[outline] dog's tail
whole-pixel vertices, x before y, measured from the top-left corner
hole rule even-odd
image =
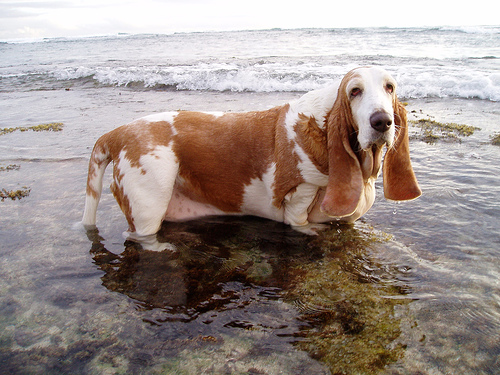
[[[87,180],[85,208],[82,220],[82,224],[86,227],[91,227],[95,226],[96,222],[97,207],[101,196],[103,180],[103,178],[107,165],[112,161],[107,145],[107,138],[104,134],[96,143],[93,149],[89,163],[88,176]]]

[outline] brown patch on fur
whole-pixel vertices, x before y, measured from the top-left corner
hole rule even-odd
[[[92,180],[97,177],[98,173],[98,169],[104,168],[110,163],[111,159],[107,153],[105,141],[100,138],[94,146],[89,163],[87,182],[86,194],[91,196],[95,199],[99,199],[99,194],[93,187],[91,183]]]
[[[289,109],[289,105],[285,105],[279,117],[275,126],[276,130],[275,135],[274,156],[274,160],[276,164],[275,179],[273,190],[274,197],[273,200],[273,205],[278,208],[282,207],[286,195],[295,191],[298,185],[305,182],[298,169],[299,157],[294,150],[295,142],[288,139],[287,132],[285,125],[286,115]]]
[[[140,157],[152,151],[158,146],[168,146],[172,139],[173,133],[170,123],[163,121],[149,123],[141,120],[129,124],[118,128],[102,136],[98,142],[102,139],[112,160],[116,163],[121,151],[125,151],[125,156],[130,162],[132,167],[141,168]]]
[[[92,187],[90,181],[95,178],[97,174],[96,167],[98,168],[104,163],[108,164],[110,162],[108,161],[98,160],[96,156],[93,151],[89,164],[87,181],[86,194],[91,196],[95,199],[97,199],[99,195],[97,191]]]
[[[245,186],[251,183],[251,179],[260,179],[270,166],[273,159],[273,151],[275,147],[275,137],[276,125],[285,107],[277,107],[267,111],[242,113],[227,113],[219,117],[209,114],[194,112],[180,112],[175,119],[174,124],[177,133],[174,137],[174,145],[173,149],[179,161],[180,166],[179,175],[184,181],[184,190],[189,190],[191,196],[195,196],[197,201],[211,204],[225,212],[239,212],[243,202]]]
[[[314,117],[308,117],[301,113],[299,115],[299,119],[294,127],[297,141],[301,148],[307,153],[318,170],[322,173],[328,175],[328,167],[327,136],[326,131],[319,127]]]
[[[96,141],[89,165],[89,173],[88,182],[96,175],[96,166],[99,167],[104,163],[107,165],[112,160],[114,164],[113,173],[113,181],[111,185],[111,190],[129,224],[130,231],[135,231],[130,204],[127,196],[119,186],[123,176],[118,166],[121,151],[125,151],[125,157],[130,162],[131,166],[140,169],[143,175],[147,172],[141,169],[140,157],[152,151],[158,145],[168,146],[172,138],[173,133],[169,122],[158,122],[150,123],[140,120],[123,126],[106,133]],[[97,193],[87,182],[87,193],[97,198]],[[101,154],[103,159],[98,159]]]
[[[117,202],[125,216],[127,221],[129,225],[129,229],[131,232],[135,232],[134,218],[132,216],[130,203],[128,197],[124,193],[122,189],[118,187],[115,181],[111,184],[110,188]]]

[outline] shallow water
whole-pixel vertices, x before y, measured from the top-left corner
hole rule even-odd
[[[397,204],[385,201],[380,190],[373,208],[355,226],[333,226],[318,237],[304,237],[281,224],[253,218],[215,218],[180,224],[164,224],[160,238],[175,244],[180,251],[156,253],[142,251],[121,238],[127,223],[107,188],[98,211],[99,233],[87,233],[72,228],[82,214],[88,156],[96,138],[104,132],[140,116],[166,110],[187,109],[236,111],[268,108],[298,96],[293,93],[231,93],[131,91],[127,89],[103,88],[30,92],[0,93],[1,128],[32,125],[57,121],[66,124],[62,132],[15,132],[0,136],[0,166],[19,165],[19,170],[0,171],[0,189],[31,189],[28,198],[0,201],[0,265],[0,370],[4,373],[251,373],[255,374],[402,373],[444,374],[453,373],[495,374],[500,366],[500,230],[497,223],[500,215],[500,148],[490,144],[490,136],[500,129],[499,103],[476,100],[412,100],[408,107],[412,119],[431,117],[438,121],[464,123],[482,128],[460,142],[425,143],[415,139],[411,141],[412,160],[424,194],[416,201]]]

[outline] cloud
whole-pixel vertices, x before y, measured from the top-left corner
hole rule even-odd
[[[310,27],[327,28],[350,27],[374,27],[378,26],[401,27],[450,25],[477,25],[498,24],[496,13],[484,11],[491,6],[488,0],[480,0],[462,5],[450,0],[440,2],[433,0],[422,0],[403,4],[399,1],[389,0],[357,0],[353,2],[328,2],[324,0],[309,0],[300,2],[291,0],[254,0],[250,2],[240,2],[232,0],[78,0],[4,1],[0,0],[0,40],[32,37],[81,36],[126,33],[165,33],[191,31],[278,28],[299,28]]]
[[[45,13],[53,9],[57,9],[65,6],[66,1],[17,1],[15,2],[0,2],[0,18],[17,18],[28,17],[37,15]]]

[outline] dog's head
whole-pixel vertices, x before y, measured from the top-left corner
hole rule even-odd
[[[377,176],[381,166],[383,145],[387,146],[383,169],[385,197],[392,200],[408,200],[417,198],[421,193],[410,162],[406,110],[396,97],[396,82],[385,70],[375,67],[365,67],[352,70],[342,79],[334,105],[327,117],[327,125],[329,176],[326,194],[321,206],[322,211],[332,217],[339,218],[350,216],[356,211],[366,181]]]

